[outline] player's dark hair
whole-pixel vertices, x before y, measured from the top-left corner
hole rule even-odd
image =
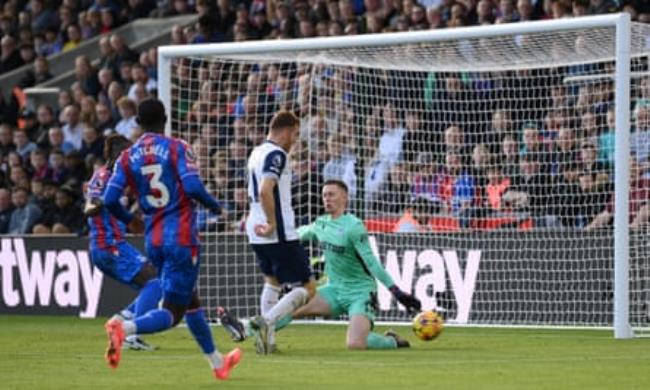
[[[270,123],[270,130],[273,132],[287,128],[292,128],[299,125],[300,121],[296,115],[292,112],[285,110],[283,110],[276,113],[273,117]]]
[[[129,147],[132,143],[129,139],[119,134],[111,134],[105,139],[104,148],[104,159],[106,160],[108,168],[112,169],[115,162],[119,156],[121,152]]]
[[[334,185],[345,191],[346,195],[348,192],[348,187],[345,182],[335,179],[329,179],[324,182],[323,187],[327,186],[328,185]]]
[[[164,106],[160,100],[152,98],[147,98],[140,102],[137,107],[137,123],[142,127],[144,131],[149,131],[157,133],[163,133],[165,123],[167,119]]]

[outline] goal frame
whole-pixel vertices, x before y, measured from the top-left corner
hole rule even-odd
[[[629,293],[630,273],[629,260],[629,227],[628,220],[630,181],[630,109],[630,96],[631,22],[630,15],[626,13],[613,14],[544,21],[525,22],[485,26],[478,26],[448,29],[365,35],[284,40],[238,42],[234,43],[160,46],[158,52],[158,96],[169,113],[171,106],[171,63],[174,58],[197,55],[208,56],[263,53],[289,51],[338,49],[354,47],[376,47],[420,43],[430,41],[445,41],[522,34],[553,32],[557,31],[609,27],[615,27],[615,70],[614,74],[616,115],[614,187],[615,195],[614,232],[614,312],[613,329],[615,339],[626,339],[634,336],[629,317],[630,298]],[[171,135],[171,124],[168,120],[165,130],[166,134]]]

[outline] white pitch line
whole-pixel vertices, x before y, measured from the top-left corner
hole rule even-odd
[[[354,361],[322,358],[317,360],[301,359],[274,359],[261,356],[254,360],[254,364],[278,364],[323,365],[337,366],[378,367],[438,366],[478,364],[483,366],[489,364],[512,364],[527,363],[531,364],[542,363],[573,363],[582,362],[589,363],[619,361],[637,361],[650,360],[650,356],[643,358],[627,354],[618,356],[575,356],[551,358],[524,358],[520,357],[489,359],[478,358],[474,359],[449,359],[438,361],[411,361],[401,362],[397,361],[388,363],[382,362]],[[163,355],[148,354],[145,356],[140,354],[136,357],[141,360],[159,360],[180,361],[198,359],[199,355],[189,354],[179,355]],[[33,357],[43,357],[56,356],[62,358],[62,353],[38,353],[22,352],[6,354],[7,358],[24,356]],[[97,358],[98,354],[70,354],[63,357],[78,358]],[[436,349],[432,349],[430,353],[437,353]],[[446,350],[443,352],[448,353],[453,351]]]

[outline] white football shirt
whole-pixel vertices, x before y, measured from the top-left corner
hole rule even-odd
[[[298,236],[295,227],[295,217],[291,199],[291,180],[292,176],[287,154],[281,147],[270,140],[266,141],[252,150],[248,163],[248,194],[250,206],[249,214],[246,221],[246,229],[250,244],[269,244],[297,240]],[[262,181],[266,177],[272,177],[278,181],[274,189],[275,212],[277,225],[275,231],[270,237],[261,237],[254,233],[254,225],[267,223],[267,219],[261,205],[259,193]]]

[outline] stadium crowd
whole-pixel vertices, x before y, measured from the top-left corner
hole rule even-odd
[[[317,211],[318,183],[330,178],[343,178],[358,201],[354,205],[369,218],[378,215],[402,216],[395,231],[423,231],[433,228],[428,219],[434,215],[451,215],[462,229],[476,227],[473,221],[489,216],[522,215],[533,219],[533,226],[589,228],[606,225],[611,220],[613,124],[611,83],[603,82],[574,87],[560,84],[560,76],[571,69],[556,69],[544,74],[493,75],[435,74],[267,64],[263,66],[243,65],[233,72],[232,64],[183,60],[174,66],[174,126],[191,142],[199,158],[203,176],[212,185],[215,195],[227,203],[230,216],[217,222],[219,229],[238,229],[247,206],[245,164],[249,150],[263,139],[268,120],[275,110],[288,107],[303,117],[302,141],[293,152],[298,214],[303,219]],[[103,163],[103,138],[114,131],[134,139],[142,133],[135,120],[135,107],[142,98],[157,94],[157,48],[134,52],[119,35],[110,33],[117,27],[138,18],[198,14],[196,26],[173,26],[170,40],[174,44],[316,37],[443,28],[557,18],[622,11],[629,12],[635,21],[650,22],[650,6],[644,1],[580,0],[402,0],[334,0],[284,1],[178,0],[82,1],[12,0],[2,2],[0,74],[34,63],[17,88],[31,87],[49,79],[48,56],[75,48],[81,41],[98,35],[102,56],[96,64],[82,54],[75,59],[75,82],[60,93],[57,106],[41,105],[32,110],[25,108],[19,90],[9,98],[0,93],[0,234],[83,233],[85,226],[80,207],[83,187],[95,167]],[[650,80],[644,79],[635,88],[633,148],[639,163],[634,165],[633,224],[640,225],[648,218],[644,180],[650,176],[647,160],[650,152],[649,126]],[[218,220],[215,216],[201,214],[202,224]],[[309,93],[311,84],[318,85],[318,93]]]

